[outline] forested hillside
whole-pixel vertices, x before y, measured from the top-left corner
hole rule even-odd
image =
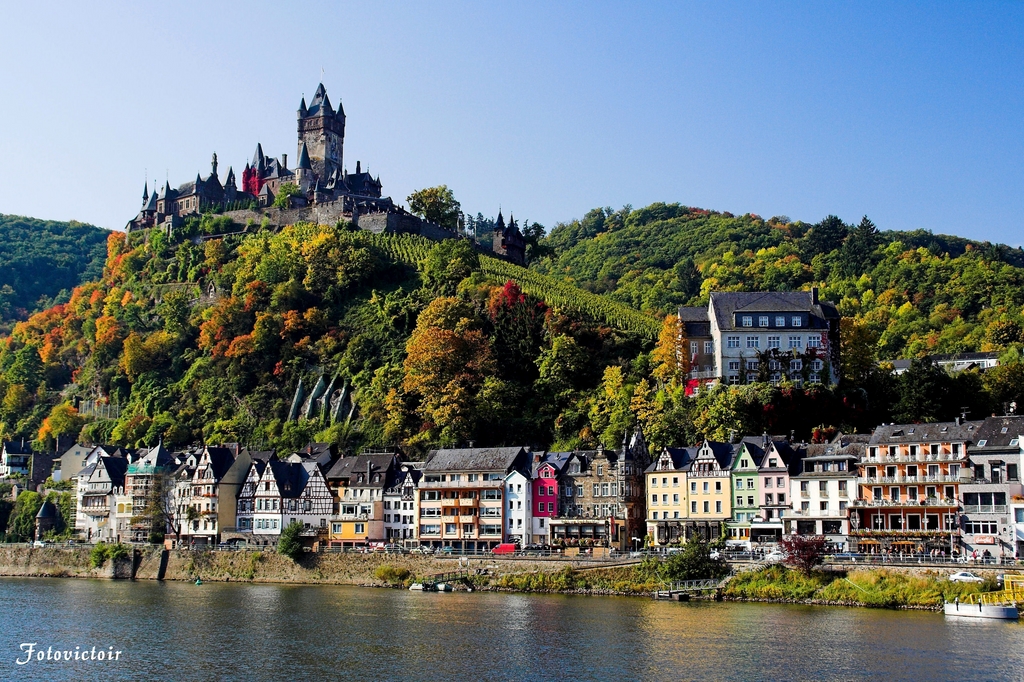
[[[914,357],[922,354],[980,350],[1005,350],[1020,345],[1024,296],[1024,251],[925,232],[880,232],[867,218],[849,226],[832,215],[815,225],[778,217],[764,220],[754,215],[737,216],[674,204],[654,204],[640,210],[595,209],[579,220],[557,225],[541,243],[533,268],[653,314],[668,314],[680,304],[706,304],[710,291],[794,290],[820,286],[823,297],[837,303],[841,312],[862,327],[879,359]]]
[[[108,231],[74,221],[60,222],[0,214],[0,328],[8,329],[12,320],[26,318],[29,314],[49,305],[64,292],[69,293],[74,286],[99,277],[102,272]]]
[[[533,248],[538,262],[527,270],[476,252],[467,241],[432,242],[417,236],[373,235],[346,225],[308,225],[173,243],[160,231],[107,234],[105,263],[98,278],[75,287],[67,299],[18,323],[0,343],[0,437],[35,438],[38,448],[51,447],[58,436],[129,445],[239,442],[256,447],[297,448],[314,438],[352,447],[398,444],[414,455],[434,445],[526,443],[538,448],[615,447],[638,424],[653,448],[765,432],[821,439],[836,429],[868,431],[881,422],[948,420],[965,412],[978,417],[1024,401],[1024,366],[1020,360],[1022,292],[1020,251],[924,234],[878,233],[867,220],[852,228],[833,218],[814,225],[658,205],[638,211],[595,211],[579,222],[559,226]],[[796,289],[816,283],[851,316],[842,326],[842,380],[838,387],[753,384],[719,387],[688,398],[677,358],[686,356],[672,311],[678,303],[701,303],[712,289]],[[952,376],[924,361],[895,377],[875,357],[974,348],[999,348],[1005,364],[995,369]]]

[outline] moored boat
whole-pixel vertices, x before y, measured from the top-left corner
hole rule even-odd
[[[1007,605],[957,602],[945,602],[944,607],[944,615],[949,616],[988,619],[1017,620],[1019,616],[1017,607],[1011,604]]]

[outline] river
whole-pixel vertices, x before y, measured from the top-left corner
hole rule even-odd
[[[1019,679],[1024,678],[1024,627],[1015,623],[948,620],[934,613],[760,604],[656,602],[640,598],[528,595],[497,593],[428,593],[347,587],[211,583],[207,584],[0,578],[2,678],[32,680],[189,679],[512,680],[848,679],[927,680]],[[37,651],[121,651],[116,661],[35,660],[24,665],[23,643],[35,643]]]

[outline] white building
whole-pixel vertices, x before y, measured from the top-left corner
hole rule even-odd
[[[268,461],[254,460],[250,468],[237,501],[237,531],[251,533],[255,544],[275,544],[282,530],[293,522],[298,521],[309,531],[321,529],[326,533],[328,520],[333,511],[333,500],[322,471],[316,461],[283,462],[272,456]]]
[[[731,385],[761,381],[777,383],[785,379],[800,385],[807,383],[836,383],[839,375],[839,314],[834,305],[818,299],[818,292],[816,288],[810,291],[794,292],[712,292],[707,309],[682,307],[678,310],[682,334],[689,344],[690,380],[710,383],[720,378]]]
[[[125,493],[125,474],[129,463],[126,458],[102,456],[77,474],[77,498],[75,528],[82,538],[90,542],[104,541],[115,542],[120,538],[115,515],[117,502]]]
[[[418,526],[418,483],[422,473],[413,463],[403,463],[393,486],[383,492],[383,507],[385,535],[388,542],[403,544],[418,544],[417,534]]]
[[[786,518],[786,533],[793,534],[823,536],[840,551],[848,550],[849,536],[849,506],[857,497],[857,465],[865,450],[869,435],[858,435],[846,436],[839,434],[832,442],[825,444],[813,444],[806,447],[807,456],[800,462],[801,472],[790,479],[790,492],[793,508],[790,516]]]
[[[504,536],[506,542],[518,542],[522,545],[528,544],[531,540],[532,520],[532,488],[530,479],[519,470],[513,470],[505,476],[507,513],[506,515],[507,523]]]

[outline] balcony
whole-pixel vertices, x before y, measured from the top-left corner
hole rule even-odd
[[[847,510],[829,509],[831,510],[793,510],[789,516],[803,518],[847,518],[848,515]]]
[[[914,476],[897,475],[899,476],[887,476],[864,477],[859,480],[863,484],[913,484],[936,483],[960,483],[961,479],[957,476],[953,476],[946,474],[940,474],[938,475]]]
[[[460,523],[469,523],[471,524],[476,522],[477,517],[473,515],[459,515],[458,519]]]
[[[895,463],[946,462],[955,462],[960,461],[966,458],[965,454],[952,454],[946,453],[934,454],[924,454],[920,453],[916,455],[901,454],[893,456],[887,455],[879,455],[874,457],[866,456],[861,460],[862,464]]]
[[[948,498],[926,498],[924,499],[895,501],[886,499],[880,500],[871,500],[859,499],[851,501],[850,507],[868,508],[889,507],[897,508],[902,507],[958,507],[958,501]]]
[[[442,523],[457,523],[460,517],[452,515],[445,515],[441,517]]]
[[[720,377],[716,369],[693,371],[687,373],[687,379],[716,379]]]
[[[439,489],[443,488],[452,489],[504,488],[504,479],[498,480],[486,480],[468,481],[464,480],[456,481],[442,481],[428,482],[421,479],[420,488],[422,490]]]
[[[963,510],[965,514],[982,514],[986,513],[993,514],[1006,514],[1008,510],[1007,505],[964,505]]]
[[[474,507],[478,506],[478,500],[475,498],[460,498],[458,501],[460,507]]]

